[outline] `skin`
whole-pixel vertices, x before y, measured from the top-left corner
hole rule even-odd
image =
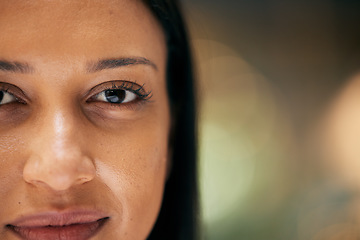
[[[18,99],[0,106],[0,239],[19,239],[5,225],[20,217],[50,211],[65,211],[75,209],[89,209],[104,212],[111,218],[93,239],[146,239],[154,224],[160,208],[167,170],[168,140],[170,120],[165,78],[166,54],[165,38],[160,25],[142,2],[135,0],[104,0],[54,1],[44,0],[30,1],[17,0],[13,1],[0,1],[0,61],[24,63],[27,71],[0,71],[1,86]],[[112,84],[105,83],[113,80],[134,82],[153,95],[148,101],[139,99],[121,104],[112,104],[93,97]],[[88,71],[98,60],[124,58],[137,57],[149,59],[154,64],[140,63],[94,71]]]

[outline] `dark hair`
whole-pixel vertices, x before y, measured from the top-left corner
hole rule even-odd
[[[148,239],[161,240],[159,239],[174,240],[178,239],[191,240],[196,239],[197,235],[196,231],[197,225],[197,187],[196,146],[195,104],[194,95],[194,83],[193,70],[188,39],[183,19],[180,12],[178,2],[174,0],[144,0],[145,3],[156,17],[162,26],[167,39],[167,48],[168,52],[167,65],[167,85],[171,111],[172,121],[172,127],[170,141],[170,147],[172,151],[171,166],[171,172],[166,184],[162,205],[158,219]]]

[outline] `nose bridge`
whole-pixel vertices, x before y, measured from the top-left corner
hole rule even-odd
[[[68,113],[64,111],[58,110],[49,116],[49,125],[45,124],[46,128],[44,130],[43,135],[49,135],[44,137],[44,140],[49,141],[50,145],[52,149],[54,156],[61,158],[67,157],[71,157],[73,154],[77,154],[77,151],[81,151],[81,149],[77,149],[80,143],[80,136],[75,140],[76,132],[76,124],[73,113]]]
[[[64,163],[70,164],[66,160],[72,158],[76,160],[84,149],[80,148],[81,135],[79,135],[75,114],[72,111],[58,105],[48,107],[49,111],[43,113],[40,126],[37,133],[37,141],[34,141],[35,146],[31,146],[34,149],[45,158],[49,160],[46,162],[55,161],[59,164]]]
[[[57,107],[52,106],[47,108],[50,111],[44,111],[39,128],[31,144],[31,155],[27,161],[24,168],[24,180],[33,184],[44,183],[55,190],[65,190],[76,184],[87,182],[92,180],[95,174],[95,169],[91,158],[87,154],[87,150],[83,148],[81,133],[80,134],[79,127],[80,124],[75,113],[68,108],[59,106]]]

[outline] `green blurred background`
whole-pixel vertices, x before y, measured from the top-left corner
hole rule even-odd
[[[359,27],[360,4],[356,1],[339,1],[241,0],[237,1],[223,0],[185,0],[183,7],[190,30],[196,63],[198,83],[200,159],[199,163],[201,200],[202,239],[217,240],[237,239],[256,240],[360,239],[357,225],[348,217],[349,205],[355,193],[332,182],[326,168],[317,158],[309,135],[326,107],[352,71],[356,71],[360,46]]]

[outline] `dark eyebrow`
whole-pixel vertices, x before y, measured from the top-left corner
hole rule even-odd
[[[10,72],[17,73],[30,73],[34,70],[26,63],[14,62],[10,61],[0,60],[0,71]]]
[[[123,66],[134,65],[140,65],[138,64],[148,65],[152,67],[156,70],[158,69],[156,65],[151,61],[145,58],[141,57],[136,57],[132,58],[125,58],[107,59],[101,60],[97,62],[91,63],[89,64],[87,68],[88,72],[93,72],[100,71],[106,69],[110,69],[119,67]]]

